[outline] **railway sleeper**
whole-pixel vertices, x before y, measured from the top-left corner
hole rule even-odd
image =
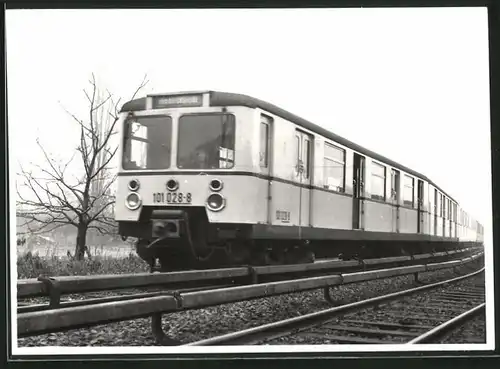
[[[418,332],[414,332],[398,330],[377,329],[363,328],[365,327],[344,326],[332,324],[328,324],[323,326],[323,328],[327,328],[336,331],[342,331],[348,333],[361,333],[368,336],[381,336],[386,335],[395,336],[412,337],[416,337],[421,334]]]

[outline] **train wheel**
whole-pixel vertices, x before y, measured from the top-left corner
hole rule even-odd
[[[251,255],[249,246],[243,243],[232,243],[228,245],[226,253],[227,253],[227,262],[231,265],[237,265],[246,264],[250,263]]]
[[[293,247],[290,249],[288,249],[285,255],[285,262],[288,264],[303,264],[314,263],[315,259],[315,255],[314,252],[305,247]]]
[[[176,247],[165,247],[167,248],[158,251],[158,258],[160,262],[160,272],[166,272],[197,269],[196,262],[189,252],[183,249]]]
[[[195,259],[196,269],[205,269],[226,267],[231,265],[228,255],[225,249],[220,247],[214,247],[204,251],[197,254],[198,259]]]
[[[275,248],[271,250],[266,250],[265,257],[266,265],[284,265],[286,261],[286,251],[283,249],[277,248]]]

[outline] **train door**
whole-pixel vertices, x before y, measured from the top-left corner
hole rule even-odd
[[[311,216],[310,211],[311,199],[312,167],[311,169],[312,155],[312,147],[313,137],[301,131],[297,130],[296,133],[297,157],[296,174],[299,184],[300,182],[299,197],[299,227],[305,226],[308,227],[311,225]]]
[[[438,201],[438,193],[437,189],[434,189],[434,235],[437,235],[438,223],[438,208],[439,210]]]
[[[354,152],[353,175],[353,224],[352,229],[361,229],[362,200],[362,197],[364,193],[365,162],[365,157],[362,156]]]
[[[418,180],[417,189],[417,233],[423,233],[424,224],[423,207],[424,194],[423,193],[424,189],[422,180]]]
[[[400,172],[392,168],[391,173],[391,193],[392,215],[392,232],[399,232],[399,203],[398,205],[399,198],[400,176]]]
[[[261,172],[269,178],[272,177],[273,169],[272,139],[273,135],[272,128],[273,130],[272,120],[273,119],[261,114],[260,133],[260,138],[259,159]],[[268,184],[265,195],[266,200],[265,202],[267,207],[266,211],[267,217],[267,221],[270,225],[272,221],[272,208],[271,204],[272,196],[272,181],[268,178]]]

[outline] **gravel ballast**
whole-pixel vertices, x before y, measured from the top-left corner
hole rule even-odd
[[[469,298],[454,298],[453,302],[446,300],[445,294],[452,293],[468,292],[470,287],[474,287],[485,282],[482,274],[450,285],[443,285],[438,288],[403,297],[377,305],[336,316],[308,328],[297,330],[283,336],[260,343],[263,344],[307,344],[311,345],[332,344],[343,344],[348,341],[337,340],[333,337],[341,337],[351,340],[366,340],[379,341],[376,343],[405,343],[429,330],[471,309],[484,301],[481,297]],[[406,329],[396,328],[378,328],[373,322],[403,325]],[[341,326],[356,329],[367,329],[371,332],[357,332],[335,329]],[[472,343],[463,334],[463,343]],[[474,329],[473,325],[470,329]]]
[[[441,343],[448,344],[471,343],[486,343],[486,318],[484,314],[479,315],[479,316],[468,322],[441,341]]]
[[[163,326],[166,333],[171,337],[184,343],[200,340],[297,316],[325,309],[331,307],[324,299],[322,290],[312,291],[258,299],[169,314],[163,315]],[[156,345],[151,332],[151,318],[144,318],[93,327],[18,339],[18,347],[57,346],[151,346]],[[404,276],[341,286],[332,288],[331,293],[337,303],[344,304],[361,300],[414,287],[413,275]],[[424,282],[434,282],[458,276],[451,269],[447,269],[419,274],[419,279]],[[463,275],[471,271],[470,267],[463,266],[456,269]]]

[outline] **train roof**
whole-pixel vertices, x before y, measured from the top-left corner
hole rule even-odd
[[[211,91],[192,91],[190,92],[182,92],[155,94],[149,96],[167,96],[198,93],[209,93],[209,100],[210,106],[243,106],[253,108],[259,108],[292,122],[308,130],[316,133],[360,153],[417,177],[426,181],[431,184],[451,199],[458,204],[458,202],[449,195],[440,187],[424,175],[383,156],[365,148],[331,132],[294,114],[265,101],[245,95],[225,92]],[[121,108],[121,112],[126,112],[146,110],[146,96],[126,102]]]

